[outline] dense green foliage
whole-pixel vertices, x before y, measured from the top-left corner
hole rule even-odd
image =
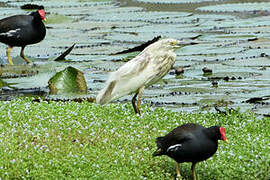
[[[270,169],[270,142],[269,119],[265,118],[259,119],[250,113],[233,112],[229,115],[210,113],[202,114],[198,113],[192,114],[172,112],[163,109],[146,106],[142,108],[143,116],[135,115],[132,108],[129,104],[113,104],[102,107],[98,105],[85,102],[81,103],[71,102],[34,102],[29,98],[4,102],[0,102],[0,177],[5,179],[18,178],[51,178],[78,178],[101,179],[171,179],[176,176],[175,167],[175,161],[165,156],[152,158],[152,153],[156,150],[155,138],[164,135],[177,126],[189,122],[195,122],[205,126],[220,125],[224,126],[229,143],[220,142],[218,151],[212,158],[198,164],[196,170],[200,179],[269,179]],[[191,179],[190,163],[183,163],[180,168],[184,179]]]

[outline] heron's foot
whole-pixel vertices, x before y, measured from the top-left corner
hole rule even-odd
[[[145,87],[143,86],[139,89],[138,93],[137,104],[136,108],[137,106],[137,112],[140,116],[141,114],[141,110],[140,112],[141,104],[141,100],[142,94],[143,92]]]
[[[138,93],[136,93],[132,99],[132,105],[134,110],[136,114],[140,114],[140,111],[137,105],[136,106],[137,97]]]

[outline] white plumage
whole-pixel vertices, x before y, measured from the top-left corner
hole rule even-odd
[[[98,94],[96,98],[96,102],[102,105],[110,102],[121,97],[132,93],[136,93],[132,100],[133,107],[136,113],[140,113],[139,108],[141,95],[144,89],[145,88],[155,83],[168,73],[171,68],[175,62],[176,56],[174,50],[182,45],[183,46],[188,44],[186,43],[180,43],[180,41],[173,39],[162,39],[150,45],[144,49],[141,53],[131,60],[123,65],[116,71],[111,73],[107,81],[105,86]],[[137,108],[135,103],[138,94]]]

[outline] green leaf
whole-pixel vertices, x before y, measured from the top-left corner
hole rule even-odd
[[[7,85],[9,83],[7,83],[1,79],[0,80],[0,88],[1,88]]]
[[[57,73],[48,81],[50,92],[52,94],[59,94],[75,92],[86,92],[88,88],[84,77],[83,72],[82,72],[79,70],[70,66],[65,69],[64,70]]]

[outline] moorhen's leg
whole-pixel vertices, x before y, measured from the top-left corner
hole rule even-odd
[[[136,114],[138,113],[138,111],[136,105],[136,98],[138,94],[139,93],[137,93],[133,96],[132,101],[133,108]]]
[[[12,59],[10,55],[10,53],[13,47],[9,46],[7,49],[6,53],[8,58],[9,64],[12,65],[13,65]]]
[[[145,87],[143,85],[139,90],[138,94],[137,105],[137,110],[138,114],[142,115],[141,114],[140,110],[141,102],[142,93],[143,93]]]
[[[195,169],[196,163],[192,163],[191,170],[192,168],[192,176],[193,180],[196,180],[196,174]]]
[[[20,55],[27,63],[31,63],[30,59],[25,56],[24,54],[24,50],[25,46],[24,45],[21,49],[21,51]]]
[[[179,163],[176,163],[176,170],[177,174],[176,178],[177,180],[181,180],[182,178],[180,172],[180,170]]]

